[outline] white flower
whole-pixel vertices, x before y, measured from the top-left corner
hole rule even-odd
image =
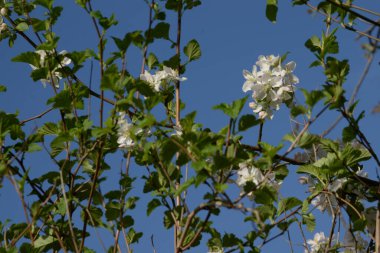
[[[177,71],[165,66],[163,66],[163,70],[162,71],[158,71],[164,76],[164,79],[166,79],[170,81],[185,81],[188,79],[185,77],[179,77],[179,75]]]
[[[0,14],[3,16],[7,16],[8,12],[7,8],[3,7],[2,9],[1,7]]]
[[[336,192],[340,189],[341,189],[343,185],[347,180],[348,179],[342,178],[338,178],[340,179],[335,179],[333,182],[328,185],[328,190],[331,192]]]
[[[261,172],[261,170],[247,163],[240,163],[239,166],[240,169],[237,171],[238,177],[236,181],[237,185],[243,189],[245,185],[249,182],[253,182],[255,185],[260,187],[264,184],[273,187],[278,191],[280,187],[281,183],[276,181],[275,178],[275,173],[271,172],[265,175]],[[249,193],[248,196],[252,196],[252,193]]]
[[[69,65],[71,63],[71,59],[64,57],[58,65],[52,68],[52,66],[49,66],[49,64],[47,60],[47,57],[54,54],[54,51],[37,50],[36,53],[40,55],[40,59],[39,66],[35,66],[30,64],[33,70],[44,67],[48,69],[49,71],[48,75],[48,79],[41,79],[41,81],[46,88],[46,83],[50,83],[53,82],[57,89],[58,87],[59,89],[59,80],[62,79],[62,75],[58,70],[65,66]],[[64,56],[68,52],[64,50],[57,55],[61,55]]]
[[[0,26],[0,35],[3,31],[7,30],[7,24],[5,23],[1,23]]]
[[[313,240],[307,240],[307,243],[310,247],[310,251],[306,250],[305,249],[305,253],[307,252],[314,253],[321,252],[325,252],[325,251],[328,246],[329,238],[326,238],[324,232],[320,232],[315,234]]]
[[[154,74],[153,75],[146,70],[145,70],[143,74],[140,75],[140,79],[147,82],[148,83],[153,87],[156,92],[159,92],[160,90],[161,85],[163,81],[171,82],[172,81],[184,81],[188,79],[184,77],[179,77],[178,73],[177,71],[165,66],[163,66],[163,70],[159,71],[158,71]]]
[[[353,234],[351,231],[346,231],[344,238],[344,245],[345,253],[366,253],[367,251],[368,246],[368,242],[362,238],[359,232]]]
[[[252,97],[254,101],[250,106],[254,112],[258,114],[260,119],[273,118],[273,110],[279,110],[280,104],[291,100],[295,89],[294,85],[299,82],[298,78],[293,73],[296,65],[294,62],[290,62],[283,66],[281,64],[281,60],[279,56],[269,55],[271,56],[259,56],[258,60],[253,67],[251,72],[243,69],[243,75],[246,80],[244,83],[242,88],[243,92],[252,91]]]
[[[128,123],[128,122],[125,118],[125,114],[124,112],[120,112],[119,114],[118,125],[117,133],[118,137],[117,142],[118,143],[120,148],[130,148],[134,146],[134,142],[132,138],[131,137],[132,124]]]
[[[368,177],[368,173],[362,170],[358,170],[356,173],[357,176],[358,174],[358,176],[367,178]]]
[[[162,79],[163,79],[161,75],[151,75],[146,69],[144,73],[145,74],[141,74],[140,77],[141,80],[145,81],[151,85],[154,89],[154,90],[158,92],[160,89]]]
[[[172,136],[182,136],[183,132],[183,130],[181,126],[175,126],[174,125],[173,130],[175,130],[175,133],[172,134]]]

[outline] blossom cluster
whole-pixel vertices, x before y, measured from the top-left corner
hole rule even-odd
[[[31,66],[33,70],[35,70],[39,68],[47,68],[49,71],[48,75],[48,79],[41,79],[41,81],[45,87],[47,82],[48,83],[52,83],[57,87],[55,88],[59,88],[59,80],[62,79],[62,74],[58,70],[65,66],[69,65],[71,62],[70,58],[64,57],[63,58],[60,63],[56,67],[52,68],[52,66],[49,66],[48,57],[50,55],[54,54],[54,51],[38,50],[34,53],[36,53],[40,55],[40,59],[39,66],[35,66],[31,64],[29,65]],[[66,52],[68,51],[63,50],[58,54],[63,56],[68,53]]]
[[[346,231],[343,239],[343,243],[336,241],[339,239],[333,235],[331,239],[331,247],[337,247],[343,248],[345,253],[363,253],[367,252],[368,242],[363,238],[361,236],[359,232],[354,233],[348,230]],[[305,249],[304,253],[310,253],[329,252],[329,239],[331,238],[325,236],[324,232],[320,232],[315,234],[313,239],[306,240],[310,249]]]
[[[133,138],[135,136],[149,136],[151,132],[149,130],[145,130],[139,127],[132,123],[129,123],[127,119],[126,120],[126,116],[125,112],[119,112],[119,116],[117,122],[117,134],[118,138],[117,141],[119,148],[129,149],[134,147],[135,146],[135,142]]]
[[[315,234],[313,239],[311,240],[312,239],[307,240],[307,243],[310,247],[310,251],[307,249],[305,249],[305,253],[312,253],[325,252],[326,248],[328,247],[329,239],[329,238],[325,236],[324,232],[320,232]]]
[[[242,190],[249,181],[253,183],[257,186],[268,185],[266,186],[273,187],[277,192],[279,189],[281,184],[282,183],[275,180],[275,175],[272,171],[264,175],[261,171],[261,170],[248,163],[240,163],[239,165],[239,169],[237,173],[238,177],[236,181],[237,184]],[[254,195],[251,193],[246,194],[251,197]]]
[[[4,31],[8,30],[7,29],[7,24],[3,22],[3,16],[7,16],[8,12],[6,8],[1,8],[0,11],[0,34]]]
[[[140,75],[140,79],[150,84],[155,91],[159,92],[163,81],[171,82],[172,81],[184,81],[188,79],[185,77],[180,77],[177,71],[165,66],[163,66],[163,70],[158,71],[154,74],[153,75],[146,70],[145,70],[143,74]]]
[[[336,196],[336,192],[340,190],[347,181],[347,178],[338,178],[333,181],[327,185],[327,192],[322,192],[318,195],[314,197],[310,203],[322,212],[327,211],[329,215],[333,214],[339,206],[338,201]],[[300,184],[308,184],[309,188],[309,191],[314,191],[316,183],[314,179],[310,176],[304,176],[299,179]],[[355,173],[359,176],[363,177],[367,177],[369,173],[367,173],[362,170],[359,170]],[[360,196],[360,192],[356,189],[351,189],[355,194]],[[347,186],[350,187],[350,185]]]
[[[268,56],[259,56],[255,66],[253,66],[252,72],[243,69],[243,75],[246,80],[242,88],[244,92],[253,91],[252,98],[255,100],[248,105],[257,113],[260,119],[273,118],[273,110],[279,110],[281,104],[286,103],[292,100],[295,88],[294,85],[299,83],[299,79],[293,74],[296,64],[292,61],[283,66],[281,63],[281,58],[277,56],[272,55]]]
[[[117,142],[119,144],[119,148],[125,148],[127,149],[133,147],[135,143],[134,142],[132,138],[132,131],[133,125],[126,120],[126,115],[124,112],[120,112],[119,115],[119,117],[117,123],[118,124],[117,133],[118,137]]]

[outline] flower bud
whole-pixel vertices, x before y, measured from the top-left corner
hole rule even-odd
[[[1,32],[7,29],[7,24],[6,23],[2,23],[0,26],[0,32]]]
[[[1,8],[0,13],[2,16],[7,16],[8,12],[7,8]]]

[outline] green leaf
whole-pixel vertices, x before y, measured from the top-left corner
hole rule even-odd
[[[40,55],[36,53],[32,52],[24,52],[13,58],[12,59],[13,62],[22,62],[30,64],[34,66],[39,66],[40,64]]]
[[[276,22],[277,15],[278,9],[278,0],[267,0],[266,11],[266,16],[268,20],[274,23]]]
[[[45,237],[41,236],[37,238],[38,239],[34,241],[34,247],[36,248],[40,248],[51,244],[55,242],[56,241],[58,240],[52,236],[49,236]]]
[[[366,149],[362,148],[361,149],[357,149],[353,147],[349,144],[347,144],[344,148],[341,154],[342,154],[342,158],[346,165],[349,166],[353,166],[357,165],[358,162],[369,160],[372,156],[370,152]]]
[[[248,96],[244,97],[244,98],[233,101],[232,104],[230,104],[222,103],[213,107],[213,109],[220,110],[233,119],[236,119],[240,113],[245,103],[248,98]]]
[[[306,226],[308,231],[313,232],[315,228],[316,224],[315,218],[313,214],[311,213],[307,214],[303,214],[302,217],[302,223],[307,225]]]
[[[319,101],[324,97],[323,91],[319,90],[313,90],[310,92],[309,92],[305,89],[301,89],[304,95],[306,104],[311,108],[313,108],[318,102]]]
[[[312,147],[314,145],[312,144],[317,144],[320,138],[318,135],[310,134],[306,132],[306,133],[303,134],[299,140],[297,146],[307,149]]]
[[[355,139],[357,133],[356,132],[354,128],[350,126],[348,126],[344,128],[342,132],[342,140],[345,144],[346,143],[350,142]]]
[[[151,216],[150,215],[157,207],[161,206],[161,202],[157,199],[153,199],[148,203],[147,210],[147,216]]]
[[[260,124],[261,121],[256,119],[257,118],[253,115],[251,114],[247,114],[240,117],[238,124],[238,130],[239,132],[244,131],[256,125]]]
[[[189,41],[187,45],[184,48],[184,52],[187,57],[189,62],[199,59],[201,56],[201,51],[199,43],[194,39],[190,41]]]
[[[306,48],[307,48],[312,52],[320,52],[321,50],[321,43],[320,39],[316,36],[315,35],[313,36],[305,42],[305,44]]]
[[[307,114],[308,112],[307,108],[303,107],[305,106],[300,105],[296,105],[291,107],[291,114],[293,118],[294,116],[294,118],[300,115],[301,114]]]
[[[151,32],[153,37],[156,38],[158,38],[169,39],[169,35],[170,25],[168,23],[164,22],[160,22],[153,28]]]
[[[0,85],[0,92],[6,92],[7,91],[7,87],[3,85]]]
[[[28,24],[26,22],[22,22],[20,23],[16,26],[16,30],[20,31],[21,32],[28,30],[29,28]]]
[[[242,243],[241,239],[240,239],[235,235],[231,233],[227,233],[229,234],[224,234],[222,241],[222,246],[227,248],[228,247],[233,247],[241,243]]]
[[[53,4],[54,0],[34,0],[34,4],[36,4],[44,7],[50,10],[52,9]]]
[[[127,239],[129,243],[133,243],[138,242],[141,237],[142,237],[143,233],[139,232],[140,233],[136,233],[136,232],[132,227],[128,232],[126,238],[127,236]]]
[[[159,62],[156,56],[152,53],[151,52],[147,58],[147,64],[149,68],[150,69],[151,69],[158,65]]]
[[[130,227],[134,225],[134,218],[133,220],[132,216],[128,215],[125,215],[122,219],[122,223],[120,225],[124,228]],[[142,233],[141,234],[142,236]]]
[[[312,165],[303,165],[299,167],[296,172],[298,173],[302,173],[309,174],[317,178],[322,182],[324,181],[325,176],[323,176],[321,169],[322,168]]]
[[[178,196],[184,191],[187,190],[190,186],[194,184],[195,180],[195,178],[193,177],[189,179],[180,185],[178,189],[176,190],[175,195]]]
[[[58,135],[60,132],[59,126],[55,123],[51,122],[46,122],[42,127],[37,130],[37,133],[43,135]]]
[[[278,205],[277,213],[277,217],[286,211],[290,210],[293,208],[302,204],[302,201],[294,197],[288,197],[290,198],[281,199]]]
[[[36,143],[32,143],[30,144],[29,144],[27,152],[33,152],[40,151],[43,149]]]

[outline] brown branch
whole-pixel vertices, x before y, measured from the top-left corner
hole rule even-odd
[[[348,6],[337,1],[329,0],[325,0],[331,4],[341,8],[342,9],[346,11],[351,13],[352,14],[369,23],[375,26],[376,26],[380,27],[380,23],[377,21],[375,21],[355,11],[349,8]]]
[[[99,143],[99,148],[97,160],[96,165],[95,173],[92,180],[92,186],[90,192],[86,209],[90,209],[97,182],[97,180],[99,173],[101,169],[101,163],[103,154],[102,149],[102,143]],[[86,234],[88,219],[89,218],[87,212],[85,212],[84,217],[84,221],[82,231],[82,236],[81,234],[82,239],[81,244],[79,248],[79,252],[82,252],[84,245]]]
[[[338,24],[342,26],[343,28],[347,30],[352,31],[359,34],[359,35],[364,36],[366,37],[374,40],[380,42],[380,39],[373,36],[362,31],[358,30],[351,26],[348,26],[341,22],[335,18],[333,17],[329,17],[331,21],[333,21]],[[323,15],[327,17],[328,17],[328,15],[320,10],[314,6],[308,3],[307,2],[307,6],[314,11],[318,12]]]
[[[42,117],[53,110],[55,109],[52,107],[43,112],[37,115],[27,119],[23,120],[19,122],[19,125],[22,125],[26,123]]]

